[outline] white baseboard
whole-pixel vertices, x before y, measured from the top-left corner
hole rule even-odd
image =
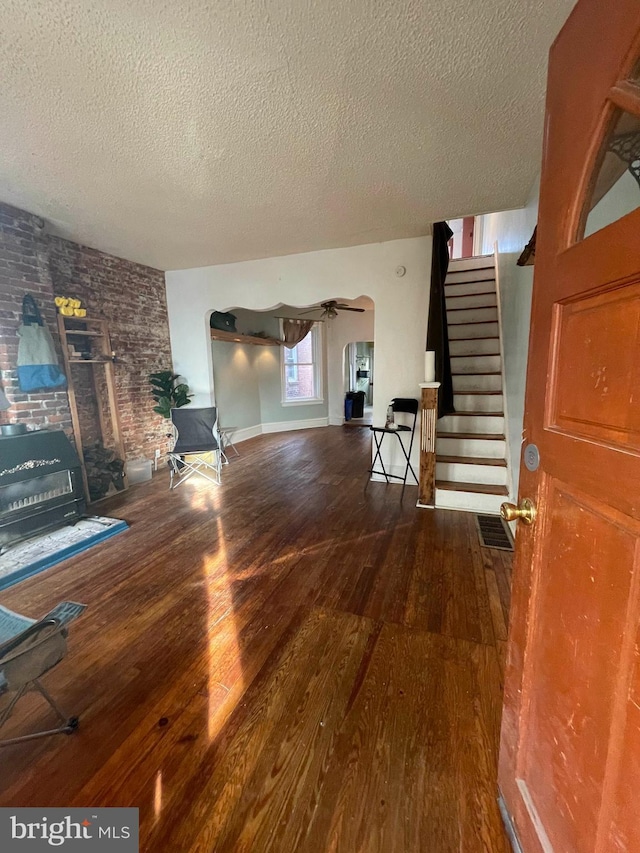
[[[262,433],[265,434],[313,428],[325,427],[329,425],[329,421],[328,417],[319,418],[291,421],[266,423],[262,425]]]
[[[234,445],[242,442],[262,434],[262,424],[257,425],[235,430],[230,436]]]
[[[235,445],[257,436],[265,434],[304,429],[321,427],[325,427],[329,425],[329,418],[321,418],[260,424],[235,430],[231,435],[231,439]]]

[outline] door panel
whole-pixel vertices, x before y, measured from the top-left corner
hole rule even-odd
[[[571,435],[591,438],[624,448],[640,449],[640,395],[633,396],[638,386],[640,330],[640,283],[636,282],[604,293],[585,295],[557,304],[553,336],[556,341],[552,356],[557,366],[554,372],[554,383],[550,391],[552,406],[547,425]],[[626,340],[630,344],[620,348],[619,340]]]
[[[532,497],[539,510],[535,524],[518,529],[504,703],[499,776],[501,791],[525,852],[597,853],[640,850],[640,804],[631,793],[640,790],[640,680],[637,657],[640,605],[640,187],[634,176],[611,159],[621,134],[640,128],[640,88],[631,83],[640,59],[640,4],[635,0],[580,0],[551,51],[527,383],[524,444],[535,443],[540,451],[540,467],[534,473],[521,466],[520,497]],[[612,204],[608,221],[589,234],[589,212],[623,174],[638,186],[637,203]]]
[[[638,531],[624,516],[602,512],[600,505],[566,484],[550,482],[545,503],[548,526],[544,550],[540,556],[546,567],[541,575],[534,608],[538,615],[533,638],[535,657],[527,672],[529,702],[525,722],[527,740],[521,752],[523,764],[519,771],[555,850],[562,851],[591,851],[597,830],[616,687]]]

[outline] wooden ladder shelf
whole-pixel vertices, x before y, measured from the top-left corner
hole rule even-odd
[[[115,383],[114,354],[112,350],[107,320],[103,319],[69,317],[58,314],[58,327],[68,384],[67,389],[76,447],[81,463],[84,488],[87,502],[91,502],[85,463],[83,443],[74,379],[74,373],[78,365],[89,365],[91,369],[91,380],[96,401],[102,442],[109,433],[113,440],[109,442],[110,447],[120,459],[125,460],[125,453],[118,412]],[[69,353],[81,339],[89,339],[91,343],[91,358],[75,357]],[[104,373],[107,400],[101,399],[96,382],[96,372],[103,369]],[[110,421],[110,429],[107,430],[106,413]]]

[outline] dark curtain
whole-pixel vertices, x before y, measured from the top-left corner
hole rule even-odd
[[[433,245],[427,341],[426,349],[435,352],[435,380],[441,383],[438,393],[438,418],[454,412],[453,388],[451,370],[445,296],[445,282],[449,261],[448,242],[454,234],[446,222],[438,222],[433,225]]]

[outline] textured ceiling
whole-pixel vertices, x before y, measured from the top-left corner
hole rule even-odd
[[[46,217],[56,233],[109,252],[167,270],[421,235],[435,219],[521,206],[539,168],[547,50],[573,5],[569,0],[290,0],[3,0],[0,44],[0,199]]]

